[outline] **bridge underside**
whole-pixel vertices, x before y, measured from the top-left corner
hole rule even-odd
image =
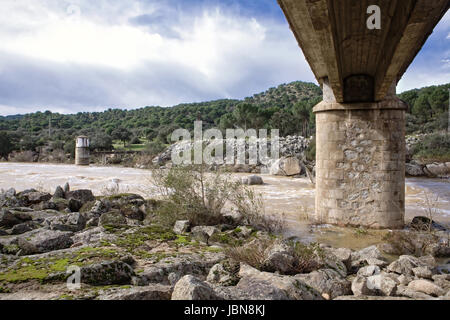
[[[401,228],[404,224],[405,202],[405,113],[407,106],[395,96],[396,85],[450,5],[450,0],[278,0],[281,7],[304,54],[324,92],[324,101],[315,107],[317,125],[316,188],[316,217],[321,221],[334,224],[362,226],[377,228]],[[371,4],[380,7],[381,29],[369,29],[366,22],[370,15],[366,11]]]

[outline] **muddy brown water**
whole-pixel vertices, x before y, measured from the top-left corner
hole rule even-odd
[[[104,194],[107,189],[119,186],[119,192],[128,192],[141,194],[145,197],[153,196],[158,192],[151,184],[151,173],[147,170],[119,167],[102,167],[98,166],[80,167],[69,165],[25,163],[0,163],[0,189],[7,189],[13,187],[18,191],[33,188],[49,192],[53,192],[56,186],[69,182],[72,189],[90,189],[97,195]],[[362,232],[352,228],[342,228],[326,225],[314,226],[306,219],[314,213],[315,188],[306,178],[295,179],[287,177],[278,177],[262,174],[265,184],[261,186],[254,186],[255,190],[261,193],[264,199],[265,213],[276,215],[284,215],[287,227],[286,235],[299,237],[305,241],[316,241],[329,244],[338,247],[348,247],[354,249],[360,249],[380,242],[386,231],[371,230],[367,232]],[[426,201],[427,197],[437,209],[435,216],[435,220],[446,225],[450,225],[450,180],[413,178],[406,181],[406,219],[408,223],[416,215],[424,215],[427,207]],[[237,178],[241,178],[250,174],[232,174]]]

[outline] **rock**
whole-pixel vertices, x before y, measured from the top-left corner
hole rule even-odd
[[[40,227],[36,222],[32,221],[27,221],[29,222],[26,222],[19,224],[16,225],[12,228],[10,233],[13,235],[18,235],[23,234],[27,232],[31,231]]]
[[[358,270],[357,274],[358,276],[369,277],[380,274],[381,270],[379,266],[371,265],[362,268]]]
[[[217,284],[223,286],[233,286],[237,284],[239,280],[237,274],[239,270],[239,264],[231,264],[228,262],[223,262],[213,266],[210,270],[206,281],[213,284]]]
[[[30,193],[22,194],[24,195],[20,197],[24,198],[27,201],[28,205],[37,204],[41,203],[42,202],[49,201],[52,197],[52,195],[48,193],[40,192],[28,192]]]
[[[135,288],[137,287],[122,289],[114,289],[106,293],[101,294],[96,298],[99,300],[108,300],[131,301],[145,301],[170,300],[172,295],[173,290],[171,286],[167,286],[156,284],[150,286]]]
[[[276,243],[270,247],[266,249],[264,256],[267,257],[263,262],[264,269],[270,272],[279,272],[282,274],[293,274],[297,273],[295,267],[295,259],[292,253],[292,249],[287,245],[283,243]]]
[[[334,299],[339,296],[347,295],[352,293],[351,286],[351,282],[341,277],[341,275],[334,270],[330,269],[323,269],[304,275],[298,275],[294,278],[300,279],[309,286],[318,291],[323,296],[327,296],[326,300]]]
[[[323,300],[323,298],[319,292],[310,287],[300,279],[296,277],[279,275],[266,272],[262,272],[245,264],[241,264],[239,275],[241,279],[236,288],[245,295],[255,296],[259,299],[268,299],[263,295],[274,295],[284,299],[295,300]]]
[[[396,300],[411,300],[411,299],[403,297],[393,297],[373,296],[367,296],[361,295],[363,296],[344,296],[338,297],[335,299],[333,300],[358,301],[377,301]]]
[[[190,223],[189,220],[179,220],[178,222],[177,220],[174,226],[173,231],[177,234],[183,234],[189,231],[190,227]]]
[[[427,279],[431,279],[433,274],[431,269],[429,267],[425,266],[420,266],[422,267],[417,267],[412,269],[414,275],[419,278]]]
[[[325,248],[325,251],[327,251],[334,255],[335,256],[341,261],[342,261],[348,270],[352,269],[351,268],[351,264],[352,250],[347,248],[340,248],[334,249],[336,248]]]
[[[143,221],[145,218],[145,213],[139,208],[137,206],[129,205],[130,206],[125,206],[120,208],[120,210],[121,214],[125,216],[127,218],[132,220]]]
[[[63,188],[60,186],[58,186],[55,191],[53,195],[53,198],[56,199],[61,199],[65,198],[65,194]]]
[[[105,227],[120,227],[125,226],[127,225],[127,221],[126,219],[120,212],[116,211],[110,211],[110,212],[103,214],[99,219],[99,225]]]
[[[69,232],[65,232],[43,229],[38,229],[24,234],[18,237],[18,245],[21,250],[21,255],[28,255],[47,252],[57,250],[69,248],[73,243],[72,237],[73,233]]]
[[[18,224],[31,220],[31,216],[27,214],[23,213],[15,213],[9,210],[5,209],[1,209],[0,212],[0,227],[11,228]]]
[[[406,276],[414,276],[413,269],[417,267],[427,266],[426,265],[426,263],[422,262],[420,259],[413,256],[404,255],[399,257],[399,259],[391,263],[387,268],[388,272],[393,272],[398,274],[402,274]]]
[[[270,169],[270,173],[271,175],[292,176],[297,175],[301,173],[301,167],[300,162],[297,158],[293,157],[284,157],[274,162]]]
[[[116,241],[118,237],[114,235],[106,232],[105,231],[102,227],[97,227],[95,228],[89,229],[82,232],[79,232],[75,234],[72,238],[73,242],[76,243],[80,243],[86,245],[93,245],[101,243],[101,241],[112,242]]]
[[[109,206],[105,203],[103,201],[97,200],[94,204],[90,211],[90,212],[94,213],[98,215],[100,215],[107,212],[111,209],[110,206]]]
[[[68,182],[66,183],[65,183],[64,187],[63,190],[64,188],[64,193],[66,193],[70,192],[70,186]]]
[[[71,212],[79,212],[83,205],[84,204],[80,201],[72,198],[68,200],[68,207]]]
[[[199,278],[204,279],[212,267],[225,259],[225,255],[220,252],[208,252],[206,253],[198,254],[180,255],[180,256],[163,259],[156,263],[144,268],[144,270],[137,275],[134,284],[144,286],[150,283],[172,283],[177,281],[186,275],[193,275]],[[167,278],[171,274],[171,279]]]
[[[91,190],[75,190],[77,191],[73,191],[65,192],[65,198],[68,200],[72,199],[80,201],[82,205],[83,205],[88,202],[96,200]]]
[[[376,290],[370,289],[367,284],[367,278],[362,276],[355,276],[357,277],[353,279],[351,286],[351,290],[355,296],[359,296],[376,295]]]
[[[406,173],[408,176],[412,176],[416,177],[417,176],[423,176],[425,175],[424,171],[420,165],[410,163],[406,163],[405,167],[406,171]]]
[[[76,232],[83,230],[86,226],[86,220],[85,216],[77,212],[63,215],[48,219],[46,222],[51,230],[67,231]]]
[[[410,282],[408,286],[408,289],[418,292],[421,292],[431,296],[437,297],[445,295],[446,293],[444,290],[432,282],[427,280],[415,280],[411,282]]]
[[[397,282],[385,274],[380,274],[372,276],[371,276],[367,278],[367,286],[369,289],[377,292],[377,295],[391,296],[395,295],[397,287]]]
[[[244,217],[241,213],[234,211],[233,212],[229,212],[224,214],[223,217],[226,223],[234,226],[239,225],[241,224],[244,219]]]
[[[234,230],[234,233],[238,238],[245,239],[249,238],[253,232],[253,229],[249,227],[245,226],[240,226]]]
[[[242,179],[242,183],[246,185],[263,185],[264,183],[262,177],[254,175],[251,176],[247,177],[246,177]]]
[[[444,163],[435,163],[426,165],[424,170],[426,174],[430,177],[446,177],[450,175],[450,166],[448,166]]]
[[[407,286],[403,285],[399,285],[397,288],[397,295],[400,296],[411,298],[415,300],[436,300],[433,297],[424,293],[415,291],[408,288]]]
[[[351,262],[352,270],[356,270],[355,271],[361,267],[368,265],[372,265],[383,266],[387,264],[382,254],[376,246],[372,246],[352,253]]]
[[[135,274],[131,266],[124,262],[120,261],[106,261],[100,263],[82,267],[81,270],[81,282],[86,284],[95,285],[122,285],[129,284],[132,278]]]
[[[439,236],[438,233],[422,232],[403,230],[396,230],[389,233],[387,242],[379,246],[386,254],[395,255],[417,255],[415,256],[431,255],[437,257],[443,257],[450,256],[450,247],[448,244],[448,239],[446,235]]]
[[[408,276],[402,275],[401,275],[397,278],[397,282],[398,281],[400,285],[407,286],[410,282],[414,280],[414,278]]]
[[[174,288],[171,299],[174,300],[223,300],[220,296],[216,294],[214,290],[211,286],[195,277],[190,275],[186,275],[178,281]]]
[[[445,231],[448,229],[447,228],[426,217],[420,216],[416,216],[418,217],[414,217],[410,225],[413,229],[420,231],[427,231],[432,230]]]
[[[192,237],[196,239],[201,242],[209,244],[208,243],[209,239],[214,235],[220,232],[216,227],[210,226],[197,226],[192,229],[191,232]]]
[[[450,274],[445,274],[447,275],[434,275],[432,278],[434,282],[434,284],[438,286],[448,293],[449,291],[450,293]]]

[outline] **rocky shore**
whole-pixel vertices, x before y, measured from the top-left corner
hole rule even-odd
[[[13,188],[0,194],[0,299],[177,300],[253,299],[272,300],[338,300],[411,299],[450,300],[450,252],[448,230],[436,224],[433,231],[423,231],[420,224],[423,220],[415,220],[409,229],[389,232],[384,243],[357,251],[316,244],[302,244],[293,239],[284,239],[247,225],[238,214],[225,214],[227,223],[215,226],[191,226],[190,221],[179,221],[172,227],[164,227],[155,223],[155,210],[159,201],[143,199],[140,195],[126,194],[95,198],[90,190],[70,190],[69,184],[57,188],[53,194],[30,190],[17,193]],[[78,266],[81,276],[81,288],[72,292],[67,286],[68,268]]]

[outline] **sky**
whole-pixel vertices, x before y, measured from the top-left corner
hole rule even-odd
[[[298,80],[312,82],[316,81],[296,41],[276,0],[47,0],[0,0],[0,116],[49,110],[62,113],[76,113],[82,111],[100,111],[110,108],[132,109],[147,106],[170,106],[182,103],[207,101],[226,98],[241,99],[280,84]],[[450,12],[445,16],[399,84],[397,92],[419,87],[450,82]]]

